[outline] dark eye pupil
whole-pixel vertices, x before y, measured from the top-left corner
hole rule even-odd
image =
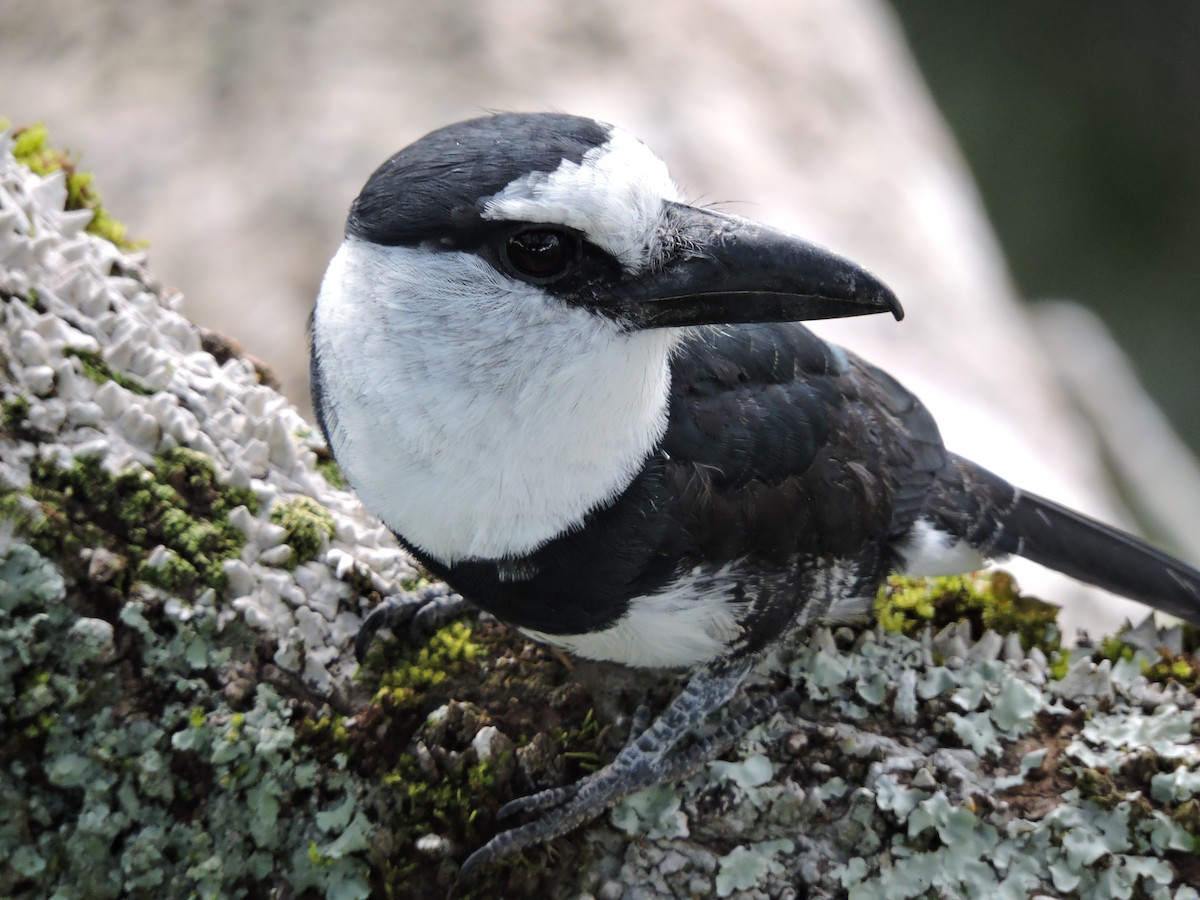
[[[552,231],[527,231],[509,238],[506,246],[508,260],[519,273],[529,276],[540,278],[551,277],[562,273],[568,268],[573,260],[573,249],[568,239],[562,234]]]

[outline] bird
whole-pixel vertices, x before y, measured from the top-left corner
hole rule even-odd
[[[628,131],[587,117],[539,112],[489,114],[437,129],[393,155],[371,175],[350,208],[343,241],[327,268],[310,321],[310,382],[317,419],[337,464],[361,500],[447,589],[394,597],[366,618],[356,646],[360,658],[380,627],[437,621],[471,603],[531,637],[582,658],[688,672],[683,688],[654,720],[640,708],[628,741],[609,764],[572,785],[519,799],[499,811],[533,820],[498,834],[466,859],[464,878],[505,856],[564,835],[635,791],[694,771],[787,698],[770,697],[723,721],[720,713],[779,641],[823,623],[862,619],[886,576],[965,573],[1015,554],[1200,625],[1200,572],[1137,538],[1031,493],[945,448],[930,411],[894,377],[804,327],[803,321],[903,311],[895,293],[866,269],[822,247],[749,219],[686,201],[661,158]]]

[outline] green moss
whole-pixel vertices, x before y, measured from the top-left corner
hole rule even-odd
[[[411,898],[438,895],[481,897],[543,895],[546,867],[569,872],[575,858],[573,849],[538,848],[489,868],[470,892],[462,893],[457,870],[467,854],[504,827],[494,817],[500,804],[543,787],[570,783],[600,762],[609,731],[592,711],[593,699],[551,652],[490,621],[471,623],[464,620],[448,624],[417,646],[405,635],[375,642],[357,678],[372,692],[371,701],[349,717],[328,710],[296,721],[298,738],[316,749],[320,757],[338,761],[380,789],[366,802],[377,827],[379,852],[371,857],[377,873],[371,884],[376,896]],[[479,758],[473,742],[482,726],[494,726],[501,735],[486,760]],[[414,851],[415,841],[431,833],[447,840],[447,856]]]
[[[1106,636],[1101,641],[1094,657],[1098,663],[1101,659],[1108,659],[1114,662],[1121,660],[1132,660],[1134,655],[1134,649],[1126,644],[1117,636]]]
[[[68,347],[63,350],[64,355],[74,357],[80,361],[84,375],[96,384],[103,384],[109,381],[113,381],[134,393],[145,396],[149,395],[153,392],[128,376],[113,370],[105,363],[99,353],[75,347]]]
[[[572,760],[586,771],[593,771],[601,767],[603,762],[600,751],[604,734],[604,728],[596,717],[593,709],[589,709],[581,722],[577,726],[561,727],[554,730],[553,737],[564,758]]]
[[[182,447],[169,450],[156,457],[152,473],[158,482],[176,491],[183,499],[186,506],[197,509],[203,514],[214,519],[220,519],[237,506],[244,506],[254,515],[258,510],[258,502],[253,490],[247,487],[237,487],[221,483],[215,466],[210,457],[198,451]]]
[[[305,734],[307,739],[318,743],[328,739],[341,750],[347,749],[353,741],[353,734],[347,727],[348,717],[331,713],[327,713],[305,723]]]
[[[228,522],[228,512],[238,505],[257,507],[252,492],[220,484],[211,460],[198,452],[178,447],[157,457],[152,471],[134,465],[114,475],[105,469],[98,457],[83,455],[64,467],[52,457],[38,457],[32,462],[28,495],[36,504],[35,511],[24,509],[14,493],[5,498],[4,510],[16,520],[18,529],[42,555],[60,560],[66,569],[81,577],[81,552],[100,547],[129,561],[127,569],[140,579],[188,597],[204,587],[224,587],[223,562],[239,556],[245,537]],[[150,552],[160,543],[170,551],[163,565],[150,565]]]
[[[44,176],[60,171],[64,173],[67,189],[66,210],[91,210],[92,218],[86,229],[90,233],[109,241],[124,250],[135,250],[145,247],[147,242],[129,240],[126,227],[108,214],[94,185],[92,173],[79,170],[75,159],[67,152],[50,147],[47,128],[41,123],[15,130],[13,152],[15,159],[36,174]]]
[[[421,833],[449,833],[459,835],[470,844],[479,844],[483,836],[477,833],[476,825],[483,796],[489,793],[496,782],[487,763],[453,765],[445,772],[432,779],[422,771],[413,756],[403,756],[386,780],[403,793],[406,816],[418,824]]]
[[[1121,638],[1124,628],[1115,635],[1102,639],[1092,656],[1093,661],[1098,662],[1107,659],[1115,663],[1120,660],[1139,661],[1142,672],[1148,680],[1162,684],[1175,683],[1200,696],[1200,657],[1196,654],[1200,646],[1200,631],[1186,622],[1180,626],[1182,633],[1182,652],[1175,654],[1162,647],[1155,653],[1147,649],[1136,650]]]
[[[1126,799],[1124,792],[1120,790],[1111,774],[1106,770],[1087,767],[1076,771],[1076,785],[1083,799],[1092,801],[1102,808],[1111,809]]]
[[[1067,652],[1058,651],[1049,657],[1049,663],[1048,672],[1052,680],[1060,680],[1065,677],[1070,667],[1070,656]]]
[[[1145,666],[1143,670],[1149,680],[1165,684],[1171,682],[1178,683],[1194,693],[1200,689],[1200,666],[1194,656],[1180,656],[1174,657],[1164,654],[1158,661],[1150,665]]]
[[[573,679],[554,652],[526,640],[497,622],[460,620],[445,625],[418,646],[405,633],[392,640],[376,639],[357,677],[372,699],[353,711],[314,710],[296,719],[297,740],[311,747],[327,768],[339,766],[374,786],[363,802],[376,828],[371,862],[373,896],[403,898],[434,896],[491,897],[544,896],[548,870],[560,878],[576,864],[579,851],[564,842],[533,849],[489,868],[468,892],[458,884],[458,868],[469,853],[505,826],[494,818],[500,804],[545,787],[570,784],[608,755],[616,738],[592,710],[595,703],[585,687]],[[482,760],[474,742],[483,726],[493,726],[499,733]],[[446,840],[445,853],[416,851],[415,841],[430,834]],[[414,591],[425,582],[405,586]]]
[[[340,489],[345,489],[348,485],[346,480],[335,460],[330,456],[324,456],[318,455],[316,462],[316,468],[322,475],[330,486]]]
[[[483,652],[483,648],[472,640],[470,624],[458,620],[442,628],[421,646],[412,646],[406,642],[398,645],[398,658],[391,660],[387,671],[382,677],[373,702],[387,701],[393,707],[409,706],[425,697],[431,688],[459,675]]]
[[[886,630],[902,632],[915,638],[926,626],[939,630],[954,621],[970,620],[976,635],[989,628],[1001,634],[1017,633],[1026,652],[1036,646],[1049,656],[1061,648],[1061,636],[1057,624],[1058,607],[1032,597],[1021,595],[1013,578],[1003,572],[921,579],[891,577],[877,595],[875,607],[878,620]]]
[[[15,302],[19,302],[29,308],[42,313],[45,310],[41,307],[40,296],[35,288],[29,287],[26,294],[21,294],[0,288],[0,302],[6,303]]]
[[[422,836],[434,834],[449,840],[454,847],[477,847],[490,837],[494,828],[494,810],[511,797],[508,781],[516,765],[510,752],[483,763],[468,747],[444,757],[433,772],[413,755],[403,754],[381,780],[392,798],[388,804],[389,823],[399,846],[412,847]],[[418,856],[384,859],[381,874],[387,893],[407,897],[426,896],[416,885],[432,888],[431,877],[445,888],[457,883],[457,863],[446,859],[434,875]],[[487,869],[467,892],[460,885],[453,895],[466,897],[535,896],[541,892],[527,889],[510,892],[515,870],[528,865],[518,858]],[[518,871],[515,876],[529,884],[525,874]],[[465,730],[472,731],[478,724],[473,722]]]
[[[297,441],[305,444],[314,451],[316,458],[315,464],[317,469],[331,486],[340,489],[347,488],[347,483],[331,452],[320,437],[312,427],[302,427],[293,433]]]
[[[1173,813],[1173,818],[1180,824],[1192,835],[1200,838],[1200,800],[1193,798],[1182,802],[1176,807]]]
[[[315,558],[335,532],[333,518],[325,508],[310,498],[300,497],[290,501],[279,504],[272,510],[271,520],[285,529],[285,543],[292,548],[293,554],[290,566],[295,566]]]
[[[27,397],[19,395],[13,395],[4,400],[0,407],[0,427],[6,433],[18,437],[28,434],[27,419],[30,409],[30,403]]]
[[[136,574],[139,579],[174,594],[185,594],[202,580],[202,573],[184,558],[177,554],[170,554],[164,563],[157,565],[151,565],[145,560],[138,568]]]

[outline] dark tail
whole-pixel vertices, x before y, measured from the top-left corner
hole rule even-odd
[[[963,538],[989,556],[1016,554],[1090,584],[1138,601],[1200,626],[1200,572],[1140,539],[1043,498],[1019,491],[992,473],[953,455],[937,482],[926,509],[938,524]]]

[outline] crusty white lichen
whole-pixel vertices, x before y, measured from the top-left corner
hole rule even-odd
[[[415,579],[415,570],[384,529],[363,516],[351,494],[330,488],[316,466],[311,429],[282,397],[260,383],[253,365],[236,358],[221,364],[203,349],[200,333],[177,312],[178,299],[153,283],[141,259],[86,231],[90,210],[67,211],[64,173],[36,174],[13,160],[11,132],[0,133],[0,680],[0,872],[0,895],[85,897],[258,895],[282,884],[344,898],[368,896],[370,827],[362,807],[363,780],[322,760],[296,736],[292,723],[296,694],[337,699],[356,667],[348,649],[359,624],[362,594]],[[278,563],[293,532],[276,521],[306,503],[319,507],[302,549]]]

